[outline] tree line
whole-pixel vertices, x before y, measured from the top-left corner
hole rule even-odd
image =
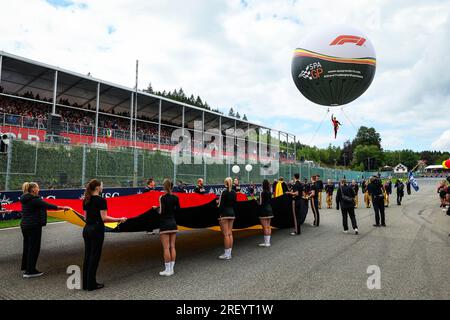
[[[360,171],[374,171],[383,170],[384,167],[393,167],[400,163],[402,163],[410,169],[414,168],[417,164],[419,160],[423,160],[427,165],[436,164],[440,164],[445,160],[450,158],[450,152],[432,151],[425,151],[417,152],[409,149],[391,151],[387,150],[383,150],[381,143],[381,136],[375,129],[361,126],[358,131],[354,139],[345,141],[342,148],[330,145],[326,148],[311,147],[297,142],[296,148],[297,152],[297,159],[304,160],[311,160],[325,166],[337,166],[349,168]]]
[[[205,101],[199,96],[190,95],[186,94],[182,88],[176,89],[172,91],[165,91],[167,90],[159,91],[155,91],[150,82],[148,87],[142,91],[152,94],[165,97],[176,101],[192,105],[207,110],[215,112],[221,114],[225,114],[217,108],[213,108]],[[237,112],[231,107],[228,113],[228,116],[238,119],[241,119],[241,115]],[[247,117],[245,114],[242,116],[242,120],[247,121]]]

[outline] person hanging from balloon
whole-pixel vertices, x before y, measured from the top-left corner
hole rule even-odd
[[[333,125],[335,137],[336,140],[337,134],[339,127],[340,126],[342,125],[336,118],[332,113],[331,120]]]

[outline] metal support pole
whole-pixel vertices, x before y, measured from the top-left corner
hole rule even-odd
[[[158,125],[158,150],[161,150],[161,123],[162,105],[162,99],[160,99],[159,102],[159,108]]]
[[[234,136],[233,141],[234,139],[233,157],[233,163],[237,163],[237,148],[238,144],[237,137],[236,131],[237,133],[237,120],[235,120],[234,123]],[[235,151],[236,149],[236,153]]]
[[[175,158],[173,170],[173,185],[176,185],[177,169],[177,164],[178,152],[179,151],[175,152]]]
[[[0,85],[1,83],[2,69],[3,56],[1,54],[0,56]]]
[[[10,181],[11,173],[12,157],[13,141],[11,138],[9,145],[8,143],[7,158],[7,164],[5,182],[5,191],[9,191],[10,189]]]
[[[134,148],[134,156],[133,173],[133,187],[137,187],[137,183],[138,165],[138,149],[136,148]]]
[[[296,136],[294,136],[294,161],[297,162],[297,158],[296,145]]]
[[[223,145],[222,128],[222,118],[223,117],[219,116],[219,139],[220,137],[219,146],[219,152],[221,152],[220,158],[218,159],[223,159]],[[223,165],[223,162],[222,163]]]
[[[59,71],[55,70],[54,78],[54,82],[53,99],[52,110],[52,114],[56,114],[56,106],[57,88],[58,76],[58,72]]]
[[[133,138],[133,123],[134,105],[134,93],[131,93],[130,108],[130,144],[128,145],[132,146]]]
[[[182,109],[182,135],[184,140],[184,138],[185,130],[184,132],[185,126],[185,106],[183,106]]]
[[[204,140],[205,124],[205,113],[203,110],[202,115],[202,137],[200,149],[201,154],[203,163],[203,179],[205,184],[206,184],[207,170],[207,168],[204,153],[204,144],[205,144]]]
[[[98,125],[99,113],[99,109],[100,99],[99,101],[100,95],[100,83],[98,83],[97,86],[97,90],[96,105],[96,109],[95,126],[95,141],[96,145],[98,141]]]
[[[82,167],[81,185],[81,188],[83,188],[85,187],[85,183],[86,165],[86,144],[83,144],[83,150]]]
[[[138,67],[139,63],[137,59],[136,62],[136,74],[135,93],[135,102],[134,100],[135,105],[134,120],[135,118],[134,133],[134,146],[136,149],[137,133],[137,117],[138,119],[137,109],[138,91]]]
[[[96,149],[96,170],[95,174],[97,177],[98,173],[98,159],[99,151],[96,147],[95,151]]]

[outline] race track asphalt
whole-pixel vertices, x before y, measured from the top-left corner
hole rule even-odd
[[[261,248],[256,245],[262,241],[261,230],[250,230],[235,232],[235,243],[232,259],[227,261],[216,259],[222,252],[222,238],[219,232],[208,230],[183,231],[179,233],[177,240],[177,259],[174,277],[162,277],[157,273],[163,269],[161,248],[158,235],[150,235],[145,233],[107,234],[97,279],[107,285],[104,289],[92,292],[68,289],[66,283],[69,276],[66,272],[68,265],[82,265],[84,247],[80,228],[67,223],[50,224],[44,229],[41,254],[38,263],[38,269],[46,273],[43,277],[34,279],[23,279],[20,267],[22,240],[20,229],[0,230],[0,299],[223,299],[227,300],[242,299],[450,299],[450,219],[439,207],[434,181],[422,181],[421,191],[405,197],[402,206],[397,206],[392,195],[391,205],[387,210],[387,228],[373,228],[374,218],[373,209],[359,208],[357,213],[360,235],[344,234],[342,230],[342,219],[340,211],[321,209],[321,226],[317,228],[311,227],[312,215],[310,211],[300,236],[289,236],[289,230],[274,230],[271,248]],[[381,289],[368,289],[367,282],[369,275],[366,270],[372,265],[379,266]]]

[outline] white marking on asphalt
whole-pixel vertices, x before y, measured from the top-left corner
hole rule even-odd
[[[0,229],[0,231],[10,230],[19,229],[20,229],[20,226],[16,227],[14,227],[4,228]],[[52,222],[47,224],[47,226],[51,225],[56,224],[66,223],[66,221],[63,221],[59,222]]]

